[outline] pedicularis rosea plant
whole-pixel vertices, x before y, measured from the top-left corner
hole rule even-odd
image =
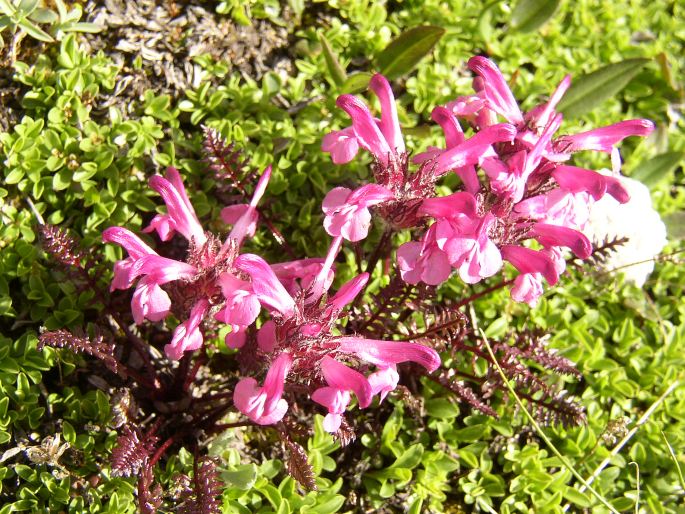
[[[354,396],[357,408],[366,409],[401,386],[404,394],[417,394],[417,375],[440,384],[479,411],[495,415],[491,402],[495,390],[506,390],[478,336],[470,330],[460,308],[491,291],[512,284],[511,298],[534,306],[543,292],[543,280],[553,286],[566,268],[565,248],[582,260],[594,252],[583,231],[591,204],[607,193],[624,203],[629,197],[619,178],[620,158],[615,145],[627,136],[648,134],[654,127],[648,120],[632,120],[578,134],[555,137],[563,116],[554,109],[571,83],[567,76],[546,102],[523,114],[496,65],[481,56],[468,61],[475,75],[474,93],[433,109],[432,118],[445,132],[445,148],[428,148],[410,158],[403,139],[391,86],[382,75],[373,76],[369,86],[381,104],[380,120],[354,95],[341,95],[336,102],[351,118],[352,126],[324,135],[322,147],[338,165],[354,159],[360,148],[372,153],[374,182],[353,189],[335,187],[322,199],[323,225],[332,239],[327,255],[274,263],[244,250],[243,245],[260,224],[259,202],[268,191],[269,167],[251,184],[237,178],[237,154],[210,130],[205,137],[211,169],[228,178],[248,203],[227,206],[220,214],[232,228],[224,238],[205,231],[192,206],[179,173],[174,167],[150,179],[150,186],[163,198],[168,214],[157,215],[143,231],[166,241],[182,237],[186,255],[173,258],[159,254],[151,243],[125,228],[114,226],[103,231],[103,242],[119,245],[128,255],[115,264],[111,291],[134,289],[131,301],[133,327],[106,293],[102,301],[117,326],[90,338],[61,331],[43,333],[42,343],[82,351],[99,358],[128,385],[142,412],[131,412],[114,453],[113,471],[126,475],[138,473],[141,511],[152,512],[160,502],[151,468],[173,444],[197,446],[198,434],[203,437],[237,425],[271,425],[288,444],[292,459],[304,459],[293,439],[297,421],[324,408],[324,428],[346,443],[356,434],[354,416],[344,419]],[[525,331],[493,343],[500,364],[541,419],[569,424],[583,422],[583,410],[574,400],[551,388],[536,369],[578,375],[571,362],[545,349],[544,334]],[[49,227],[44,230],[45,249],[71,270],[73,278],[92,285],[97,281],[87,270],[88,257],[76,252],[74,242],[62,231]],[[506,260],[519,274],[460,301],[439,299],[435,288],[448,279],[473,284],[501,272]],[[346,241],[355,243],[360,273],[332,292],[338,255]],[[574,151],[595,150],[611,154],[612,175],[568,165]],[[364,296],[364,288],[380,259],[390,274],[380,289]],[[436,197],[436,187],[444,176],[454,173],[461,179],[459,189],[448,196]],[[212,351],[220,324],[231,327],[224,342],[236,355]],[[375,249],[362,245],[373,222],[383,225],[383,234]],[[220,424],[233,406],[250,421]],[[413,240],[393,249],[394,234],[410,230]],[[174,318],[180,321],[168,336],[163,321]],[[488,363],[486,374],[475,371],[476,357]],[[135,351],[134,356],[119,344],[121,333]],[[313,482],[303,473],[295,477],[310,488]],[[212,461],[202,460],[200,468],[211,474]],[[164,338],[164,356],[152,349]],[[441,353],[453,365],[441,369]]]

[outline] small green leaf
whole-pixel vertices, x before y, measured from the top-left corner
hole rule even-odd
[[[587,508],[591,506],[591,502],[589,498],[584,494],[580,492],[576,489],[568,486],[563,494],[564,498],[582,508]]]
[[[39,8],[33,11],[29,17],[31,21],[38,23],[44,23],[49,24],[54,23],[59,20],[59,16],[53,11],[49,9],[45,8]]]
[[[331,77],[336,85],[341,86],[344,84],[347,79],[347,74],[337,58],[324,34],[323,33],[318,36],[321,43],[324,56]]]
[[[555,13],[559,5],[559,0],[519,0],[513,10],[511,20],[511,27],[521,32],[531,32],[537,29],[546,23]]]
[[[630,177],[640,181],[650,188],[654,187],[664,180],[670,177],[671,173],[682,161],[685,156],[685,152],[667,152],[656,156],[639,164],[631,173]]]
[[[644,58],[635,58],[611,64],[580,77],[575,80],[557,108],[568,118],[578,117],[593,110],[606,100],[621,91],[639,72],[642,67],[649,60]]]
[[[25,19],[18,22],[18,26],[23,29],[26,33],[35,39],[45,42],[53,42],[54,40],[50,35],[41,29],[37,25]]]
[[[429,53],[445,32],[444,28],[426,25],[412,28],[404,32],[389,44],[376,58],[376,63],[381,73],[391,80],[410,72],[419,61]]]
[[[348,76],[344,83],[341,87],[341,92],[344,94],[352,94],[359,93],[367,89],[369,84],[370,79],[372,78],[373,74],[366,72],[360,72],[358,73],[354,73]]]

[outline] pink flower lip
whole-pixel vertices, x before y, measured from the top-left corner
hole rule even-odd
[[[234,403],[239,410],[258,425],[266,425],[275,423],[281,420],[287,411],[288,405],[282,397],[285,381],[293,363],[293,358],[289,353],[283,352],[275,359],[268,372],[263,387],[259,387],[255,379],[251,378],[244,378],[239,381],[234,390]]]
[[[320,364],[322,373],[326,381],[331,387],[342,390],[353,391],[357,397],[360,408],[365,408],[369,406],[373,395],[371,387],[367,379],[360,373],[339,362],[326,354],[322,359]]]

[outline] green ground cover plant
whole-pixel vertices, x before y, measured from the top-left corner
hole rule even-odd
[[[684,10],[678,2],[422,1],[157,2],[150,0],[127,7],[125,3],[4,2],[0,24],[7,32],[0,95],[0,250],[0,513],[19,512],[311,512],[680,512],[684,503],[685,401],[682,249],[685,197],[683,186]],[[325,256],[330,240],[320,202],[333,187],[353,188],[374,180],[368,154],[338,166],[321,149],[323,135],[350,125],[348,116],[335,105],[339,94],[354,94],[372,103],[367,89],[373,73],[382,72],[391,82],[407,147],[416,153],[445,143],[431,119],[432,108],[473,92],[468,59],[481,54],[496,62],[525,111],[545,100],[567,73],[574,82],[558,109],[565,114],[561,134],[572,134],[637,117],[652,120],[657,128],[646,138],[627,138],[620,146],[623,174],[643,181],[668,228],[669,241],[645,284],[639,287],[600,265],[621,247],[608,242],[585,263],[571,261],[558,285],[546,290],[535,307],[513,302],[502,282],[515,279],[513,269],[470,286],[455,275],[437,290],[436,304],[462,307],[396,322],[397,340],[441,325],[441,340],[476,345],[451,352],[443,343],[441,371],[429,376],[414,364],[401,364],[401,385],[380,404],[346,413],[349,431],[327,432],[321,406],[304,398],[280,424],[265,428],[248,419],[231,404],[233,389],[252,363],[224,345],[226,326],[206,326],[207,349],[173,365],[163,353],[177,322],[135,324],[130,312],[131,290],[110,291],[113,264],[127,253],[101,239],[107,227],[124,227],[138,234],[156,215],[168,212],[147,180],[173,166],[179,170],[198,218],[208,232],[227,234],[220,212],[226,205],[250,201],[259,174],[271,164],[269,187],[259,204],[260,226],[244,247],[271,262]],[[362,302],[379,305],[388,289],[395,258],[379,259],[373,250],[384,241],[383,225],[375,222],[365,242],[346,244],[337,260],[335,290],[362,271],[371,272]],[[522,372],[507,349],[518,347],[531,340],[573,363],[573,371],[525,358]],[[585,152],[573,164],[593,169],[610,168],[608,156]],[[393,321],[421,299],[388,297]],[[148,236],[165,255],[180,258],[185,250],[178,237],[164,244]],[[157,387],[152,375],[168,386],[166,395],[154,399],[141,393]],[[458,188],[458,180],[449,178],[438,186],[441,197]],[[139,340],[151,345],[148,365],[135,348]],[[543,381],[553,393],[529,389],[530,376]],[[592,495],[553,450],[597,491]],[[393,235],[395,248],[411,239],[406,230]],[[451,388],[444,386],[455,374],[472,378]],[[201,396],[212,397],[214,410],[198,407]],[[193,388],[177,381],[181,370],[192,378]],[[363,326],[353,315],[341,328]],[[247,51],[242,41],[264,40]],[[530,411],[539,427],[532,426],[523,409]],[[490,359],[484,341],[496,351]]]

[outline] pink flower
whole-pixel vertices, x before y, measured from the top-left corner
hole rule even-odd
[[[544,246],[548,247],[561,246],[570,248],[575,255],[581,259],[586,259],[592,254],[592,244],[585,235],[576,230],[566,227],[540,223],[536,223],[532,228],[530,232],[531,237],[533,237]]]
[[[560,152],[569,153],[585,150],[593,150],[607,153],[611,153],[617,143],[630,136],[647,136],[654,130],[654,123],[645,119],[635,119],[622,121],[608,126],[599,128],[576,134],[561,137],[556,140],[556,146]]]
[[[359,148],[359,143],[355,134],[353,126],[339,131],[333,131],[323,136],[321,150],[331,154],[332,161],[336,164],[344,164],[351,161],[357,155]]]
[[[469,68],[477,74],[482,80],[483,94],[488,103],[489,108],[502,116],[509,122],[515,124],[521,124],[523,121],[523,117],[516,101],[506,81],[502,75],[499,69],[493,62],[486,58],[479,56],[475,56],[470,59],[468,63]]]
[[[433,349],[417,343],[376,340],[349,336],[336,339],[341,352],[354,354],[363,360],[382,368],[390,367],[400,363],[411,361],[421,365],[430,372],[434,371],[440,366],[441,362],[439,355]]]
[[[350,116],[352,123],[351,131],[347,129],[331,133],[324,138],[322,149],[331,153],[334,163],[348,162],[356,153],[355,143],[367,150],[385,167],[392,161],[397,161],[399,156],[405,152],[405,148],[398,119],[394,96],[386,78],[379,74],[372,76],[369,86],[379,99],[381,104],[381,120],[377,122],[365,104],[354,96],[345,94],[338,97],[336,104]]]
[[[502,259],[499,250],[489,237],[489,231],[496,222],[496,217],[488,212],[483,218],[477,218],[469,230],[455,231],[444,236],[445,240],[443,248],[449,258],[451,265],[458,269],[460,277],[464,282],[472,284],[495,274],[502,266]]]
[[[128,252],[129,256],[125,259],[116,262],[114,268],[114,275],[110,290],[121,289],[127,289],[131,287],[135,278],[131,278],[131,270],[135,262],[142,257],[146,255],[157,255],[157,253],[145,243],[136,235],[127,229],[119,227],[111,227],[104,230],[102,236],[103,242],[108,243],[114,243],[122,247]]]
[[[630,195],[623,186],[618,178],[611,176],[606,176],[591,170],[571,166],[561,165],[552,172],[552,176],[561,188],[572,193],[586,192],[592,196],[594,200],[599,200],[603,197],[605,193],[608,193],[621,203],[625,203],[630,199]]]
[[[272,312],[276,312],[285,317],[290,317],[294,315],[296,307],[293,299],[278,279],[273,271],[266,261],[257,255],[251,254],[243,254],[235,260],[235,267],[241,271],[248,274],[251,279],[252,291],[261,304]]]
[[[274,272],[279,280],[284,286],[291,296],[295,296],[299,292],[310,287],[313,282],[320,272],[323,266],[325,259],[319,258],[308,258],[298,260],[272,264],[271,268]],[[325,289],[328,289],[334,278],[334,273],[332,269],[329,269],[326,279],[326,285]]]
[[[425,234],[421,242],[406,242],[397,249],[397,261],[402,279],[409,284],[416,284],[422,281],[430,285],[438,285],[448,279],[451,272],[450,262],[448,256],[438,245],[435,239],[435,225],[432,225]]]
[[[165,346],[165,352],[168,358],[174,360],[179,360],[185,352],[199,349],[202,345],[203,341],[203,336],[199,328],[210,307],[209,302],[205,299],[201,299],[192,307],[189,319],[178,325],[174,331],[171,342]]]
[[[348,367],[326,354],[321,361],[320,366],[322,374],[329,386],[317,389],[311,396],[312,400],[326,407],[329,411],[324,420],[324,428],[329,432],[334,432],[338,430],[342,420],[342,416],[350,400],[350,391],[354,392],[361,408],[366,408],[371,402],[373,394],[372,388],[367,379],[360,373]]]
[[[399,375],[395,366],[389,366],[389,367],[381,369],[369,375],[368,380],[371,386],[373,395],[379,394],[381,403],[387,395],[389,393],[395,390],[399,381]]]
[[[260,425],[274,424],[282,419],[288,408],[288,403],[282,397],[285,381],[293,363],[293,357],[288,353],[283,352],[276,358],[269,369],[263,387],[259,387],[257,381],[253,378],[243,378],[236,385],[233,398],[235,406],[251,420]]]
[[[250,282],[239,279],[230,273],[226,272],[220,275],[218,281],[225,299],[224,307],[215,314],[215,318],[231,326],[232,330],[226,337],[226,343],[229,348],[237,348],[242,346],[245,342],[242,336],[246,328],[255,321],[261,308],[258,298],[254,291]]]
[[[553,285],[557,283],[559,274],[558,265],[552,258],[543,252],[520,246],[510,245],[506,245],[501,248],[502,257],[513,265],[521,274],[535,274],[546,279],[549,284]]]
[[[526,273],[516,277],[514,284],[511,290],[511,296],[515,301],[527,303],[530,307],[536,307],[538,300],[544,292],[542,284],[542,276],[538,273]]]
[[[179,232],[189,241],[193,241],[200,246],[206,242],[206,237],[187,195],[180,175],[176,168],[168,167],[165,179],[157,174],[150,179],[150,187],[160,194],[167,206],[168,214],[156,216],[144,232],[149,232],[156,230],[161,239],[165,241],[169,239],[175,231]]]
[[[349,241],[354,242],[364,239],[367,235],[371,220],[371,214],[368,207],[394,199],[393,193],[384,187],[374,184],[368,184],[353,191],[347,188],[338,187],[331,190],[324,199],[322,207],[325,214],[324,226],[329,235],[336,236],[342,236]]]

